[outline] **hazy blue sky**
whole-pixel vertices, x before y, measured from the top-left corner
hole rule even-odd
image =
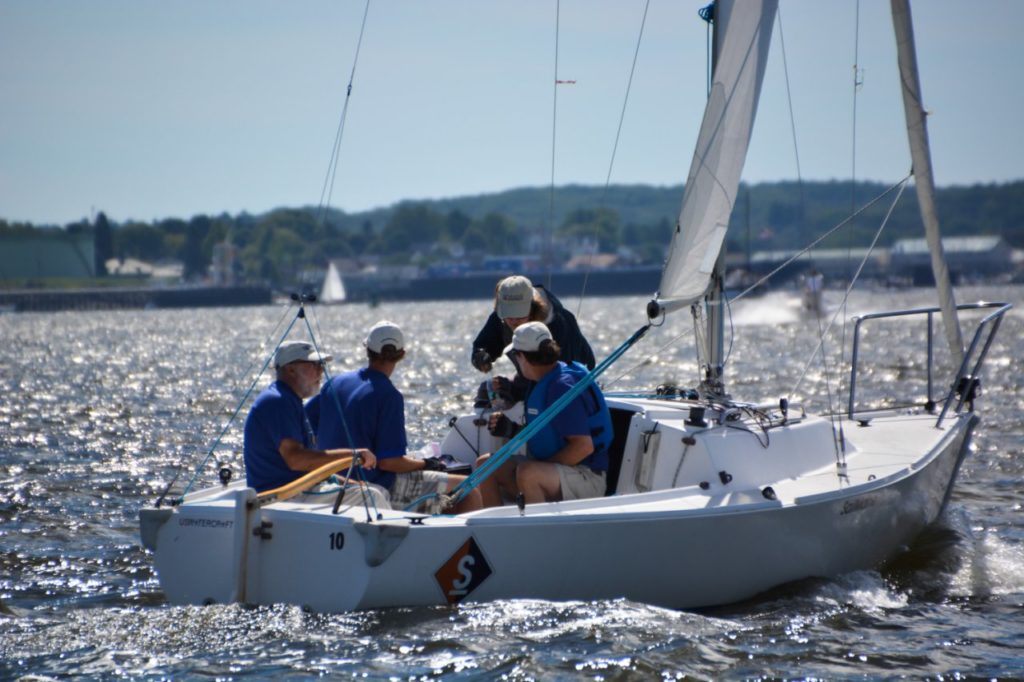
[[[0,218],[62,224],[103,210],[116,221],[318,205],[353,60],[364,1],[188,0],[0,0]],[[551,180],[555,0],[375,0],[371,5],[355,78],[332,205],[351,212],[413,198],[456,196],[524,186],[547,186]],[[898,180],[910,168],[895,70],[895,49],[886,0],[781,0],[780,9],[801,170],[804,179]],[[938,185],[1024,179],[1024,145],[1021,134],[1024,3],[1018,0],[918,0],[913,12]],[[616,183],[681,184],[689,165],[704,100],[706,31],[696,12],[706,0],[652,0],[611,180]],[[558,86],[555,183],[605,183],[645,0],[561,0],[558,77],[576,84]],[[798,177],[777,24],[765,91],[744,178],[748,183]],[[861,79],[854,136],[853,67],[858,8]]]

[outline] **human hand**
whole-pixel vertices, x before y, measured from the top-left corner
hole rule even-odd
[[[497,376],[492,379],[492,387],[496,396],[508,406],[518,402],[514,399],[513,392],[513,382],[505,376]]]
[[[494,412],[490,417],[488,425],[489,432],[495,437],[510,438],[514,437],[520,429],[519,425],[514,422],[501,412]]]
[[[474,367],[481,372],[485,373],[490,372],[493,366],[493,360],[489,354],[484,349],[478,349],[473,354],[471,360]]]
[[[424,464],[424,471],[446,471],[447,468],[440,458],[434,457],[427,457],[422,460]]]
[[[360,465],[361,466],[366,469],[373,469],[376,465],[376,457],[372,451],[363,448],[355,449],[355,458]]]

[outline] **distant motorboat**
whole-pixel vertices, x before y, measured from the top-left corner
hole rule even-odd
[[[816,315],[821,315],[824,311],[822,298],[824,286],[824,278],[822,274],[813,268],[804,278],[802,293],[802,305],[805,310]]]

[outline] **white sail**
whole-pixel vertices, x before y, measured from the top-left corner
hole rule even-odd
[[[718,0],[715,4],[716,55],[712,85],[687,181],[680,214],[659,288],[658,302],[664,310],[678,309],[700,299],[708,290],[711,274],[722,247],[746,155],[766,65],[777,0],[746,1],[741,3],[743,12],[733,12],[733,0]]]
[[[959,364],[963,359],[963,344],[955,299],[943,250],[934,196],[935,191],[926,121],[926,113],[922,104],[911,13],[908,0],[891,0],[892,16],[896,35],[898,59],[907,128],[918,200],[931,256],[932,268],[936,283],[946,336],[954,360]]]
[[[335,264],[330,262],[326,273],[319,297],[319,301],[323,303],[338,303],[346,300],[346,293],[343,282],[338,269]]]

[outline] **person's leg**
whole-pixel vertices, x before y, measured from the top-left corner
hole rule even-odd
[[[557,465],[541,461],[529,460],[520,465],[516,471],[516,477],[519,491],[522,492],[526,503],[535,503],[562,500],[561,487]]]
[[[503,494],[513,499],[517,492],[515,480],[515,474],[517,462],[514,458],[502,464],[499,468],[481,481],[478,487],[482,507],[490,507],[503,506]],[[489,453],[477,459],[474,470],[478,468],[491,457]]]
[[[395,509],[404,509],[417,500],[426,497],[421,503],[417,505],[417,509],[429,514],[440,513],[442,501],[440,496],[448,490],[448,475],[442,472],[423,470],[408,472],[398,473],[390,490],[391,505]]]
[[[455,505],[454,510],[455,514],[478,510],[484,507],[480,489],[473,489],[459,502]],[[447,491],[450,492],[463,481],[466,479],[466,476],[453,474],[449,474]]]

